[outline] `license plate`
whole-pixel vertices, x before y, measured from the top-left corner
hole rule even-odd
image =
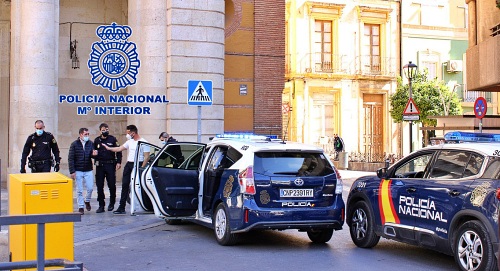
[[[313,189],[280,189],[280,197],[313,197]]]

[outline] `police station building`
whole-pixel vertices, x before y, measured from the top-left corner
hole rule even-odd
[[[0,152],[2,180],[6,180],[7,173],[19,173],[21,154],[27,136],[35,132],[34,124],[37,119],[43,120],[47,131],[53,133],[61,151],[61,172],[67,174],[67,157],[70,143],[78,137],[78,128],[87,127],[92,140],[99,135],[99,123],[106,122],[110,127],[110,134],[116,136],[121,144],[125,141],[125,127],[129,124],[137,125],[140,136],[157,145],[159,132],[167,131],[180,141],[195,141],[208,142],[208,138],[225,131],[239,131],[281,134],[281,96],[284,80],[284,1],[249,0],[172,0],[87,0],[0,0]],[[276,29],[266,27],[272,20]]]

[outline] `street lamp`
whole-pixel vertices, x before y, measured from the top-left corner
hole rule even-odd
[[[403,66],[403,70],[406,78],[408,79],[409,83],[409,99],[412,99],[412,80],[415,78],[417,70],[417,65],[412,63],[412,61],[409,61],[409,63]],[[409,128],[409,133],[410,139],[409,137],[410,145],[410,154],[413,150],[412,127],[412,122],[410,119]]]

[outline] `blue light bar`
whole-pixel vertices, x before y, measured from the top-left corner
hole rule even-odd
[[[278,136],[276,135],[258,135],[251,133],[226,133],[222,134],[218,134],[217,133],[216,138],[222,138],[241,139],[250,139],[259,140],[274,139],[278,139]]]
[[[449,132],[444,135],[445,141],[462,142],[500,142],[500,134],[483,133],[479,133],[465,132],[453,131],[455,132]]]

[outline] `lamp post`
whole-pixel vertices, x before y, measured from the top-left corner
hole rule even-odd
[[[409,83],[409,99],[412,99],[412,81],[415,77],[417,70],[417,65],[412,63],[412,61],[409,61],[409,63],[405,65],[404,64],[403,70],[406,78],[408,79]],[[413,144],[412,133],[412,122],[410,119],[409,128],[409,134],[410,150],[410,154],[413,150],[413,147],[412,142]]]

